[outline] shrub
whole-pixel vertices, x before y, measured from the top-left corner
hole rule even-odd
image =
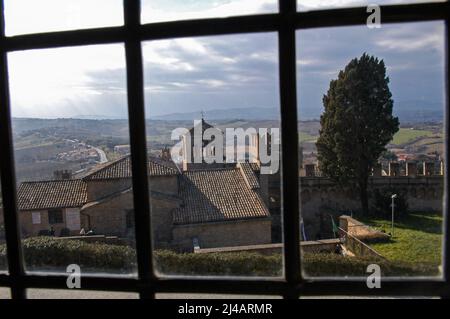
[[[304,259],[302,264],[305,274],[312,277],[319,276],[365,276],[369,275],[366,271],[368,264],[379,264],[383,276],[433,276],[438,274],[438,268],[432,264],[419,264],[394,262],[379,258],[347,257],[335,254],[305,254]]]
[[[282,272],[282,259],[280,254],[268,256],[262,255],[255,253],[242,253],[180,254],[169,251],[156,251],[155,256],[157,269],[162,273],[167,274],[198,275],[270,276],[281,276]],[[381,267],[382,275],[387,276],[429,276],[438,274],[438,270],[436,266],[431,264],[419,264],[392,262],[383,259],[373,258],[347,257],[338,254],[322,253],[306,253],[303,257],[302,263],[304,272],[309,276],[368,276],[366,271],[369,264],[377,263]]]
[[[390,218],[392,209],[391,206],[392,200],[391,198],[392,194],[397,194],[397,198],[395,198],[395,212],[396,216],[405,216],[408,212],[407,196],[404,192],[397,189],[391,188],[381,190],[377,189],[374,193],[374,207],[375,211],[379,217]]]
[[[136,254],[134,249],[127,246],[111,245],[96,243],[88,243],[77,240],[63,240],[50,237],[35,237],[22,240],[23,249],[23,253],[27,267],[32,268],[53,268],[66,267],[72,263],[80,265],[81,268],[89,268],[105,270],[129,272],[135,268],[136,260]],[[6,265],[6,249],[5,245],[0,245],[0,265]]]
[[[60,236],[63,237],[69,237],[70,235],[70,229],[66,228],[62,228],[60,232]]]
[[[89,269],[116,272],[129,272],[135,270],[136,255],[134,249],[128,246],[111,245],[96,243],[90,243],[74,240],[62,240],[46,237],[36,237],[23,240],[24,257],[28,268],[54,269],[59,267],[64,268],[73,263],[80,265],[82,269]],[[181,254],[170,251],[161,250],[154,253],[157,270],[164,274],[193,275],[267,276],[281,276],[283,262],[280,254],[275,254],[270,256],[247,252],[199,254],[189,253]],[[345,257],[341,255],[325,253],[314,254],[306,252],[302,261],[303,270],[309,276],[367,276],[366,269],[369,264],[376,263],[381,266],[382,276],[429,276],[439,274],[436,264],[422,263],[406,263],[394,262],[382,259],[353,257]],[[6,268],[6,245],[0,245],[0,268]]]
[[[255,253],[220,253],[200,254],[190,253],[180,254],[170,251],[156,251],[154,255],[157,269],[162,273],[167,274],[202,275],[242,275],[265,276],[281,276],[282,266],[282,260],[280,254],[268,256]]]

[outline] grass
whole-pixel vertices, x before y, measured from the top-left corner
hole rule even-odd
[[[399,145],[401,145],[415,140],[419,138],[419,137],[432,136],[433,132],[426,130],[419,130],[407,128],[400,128],[398,132],[394,135],[392,142],[392,144]]]
[[[376,243],[370,244],[374,249],[389,260],[396,262],[402,262],[429,265],[433,265],[437,268],[441,263],[442,233],[442,225],[443,219],[441,214],[423,213],[411,213],[400,218],[394,223],[394,237],[391,241],[383,243]],[[390,232],[390,220],[378,218],[360,218],[360,220],[379,229]]]
[[[309,142],[316,141],[318,137],[319,136],[314,136],[309,134],[305,132],[299,132],[299,141],[302,142]]]

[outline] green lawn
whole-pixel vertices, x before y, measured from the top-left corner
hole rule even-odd
[[[427,136],[431,136],[434,134],[430,131],[426,130],[418,130],[407,128],[400,128],[398,132],[394,135],[392,142],[392,144],[399,145],[413,141],[418,138],[421,137]]]
[[[299,132],[299,141],[302,142],[307,142],[316,141],[318,137],[319,136],[314,136],[304,132]]]
[[[390,242],[382,243],[376,243],[370,244],[374,249],[389,260],[409,263],[433,265],[437,266],[441,264],[442,230],[442,215],[427,213],[411,213],[407,216],[403,217],[395,222],[394,237]],[[360,218],[360,220],[376,228],[390,232],[390,220],[374,218]]]

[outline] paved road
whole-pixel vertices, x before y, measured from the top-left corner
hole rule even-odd
[[[95,149],[99,155],[100,157],[100,161],[98,162],[102,164],[107,162],[108,161],[107,157],[105,153],[102,149],[91,146],[89,146]]]

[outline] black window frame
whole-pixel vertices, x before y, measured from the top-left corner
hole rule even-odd
[[[357,25],[365,25],[368,14],[365,7],[341,8],[303,12],[297,12],[297,0],[279,0],[279,11],[275,13],[221,18],[215,18],[140,24],[140,0],[123,0],[124,26],[21,35],[6,37],[4,30],[4,3],[0,1],[1,20],[0,33],[0,143],[2,151],[0,171],[4,210],[4,219],[9,273],[0,275],[0,286],[10,287],[13,300],[26,298],[26,288],[45,288],[66,289],[66,275],[25,273],[23,262],[17,210],[16,186],[13,153],[8,77],[7,53],[12,51],[98,44],[125,43],[128,108],[134,196],[136,241],[138,273],[136,278],[115,276],[105,277],[95,275],[83,276],[83,289],[138,292],[141,298],[154,298],[156,293],[216,293],[274,295],[295,299],[301,296],[348,295],[377,296],[450,296],[450,270],[449,231],[447,180],[445,180],[444,215],[443,278],[385,278],[380,289],[367,289],[365,278],[306,278],[302,276],[299,240],[299,186],[297,174],[282,174],[282,197],[284,253],[284,277],[271,279],[263,278],[194,277],[176,278],[156,277],[152,261],[151,223],[148,190],[144,105],[144,85],[141,41],[189,37],[266,32],[276,32],[278,36],[279,64],[279,82],[281,113],[282,171],[298,171],[296,56],[296,30],[315,28]],[[448,44],[449,2],[380,6],[382,24],[427,21],[444,21],[446,26],[445,93],[445,132],[448,137],[448,73]],[[445,159],[449,156],[448,142],[446,138]],[[445,177],[448,171],[445,164]]]

